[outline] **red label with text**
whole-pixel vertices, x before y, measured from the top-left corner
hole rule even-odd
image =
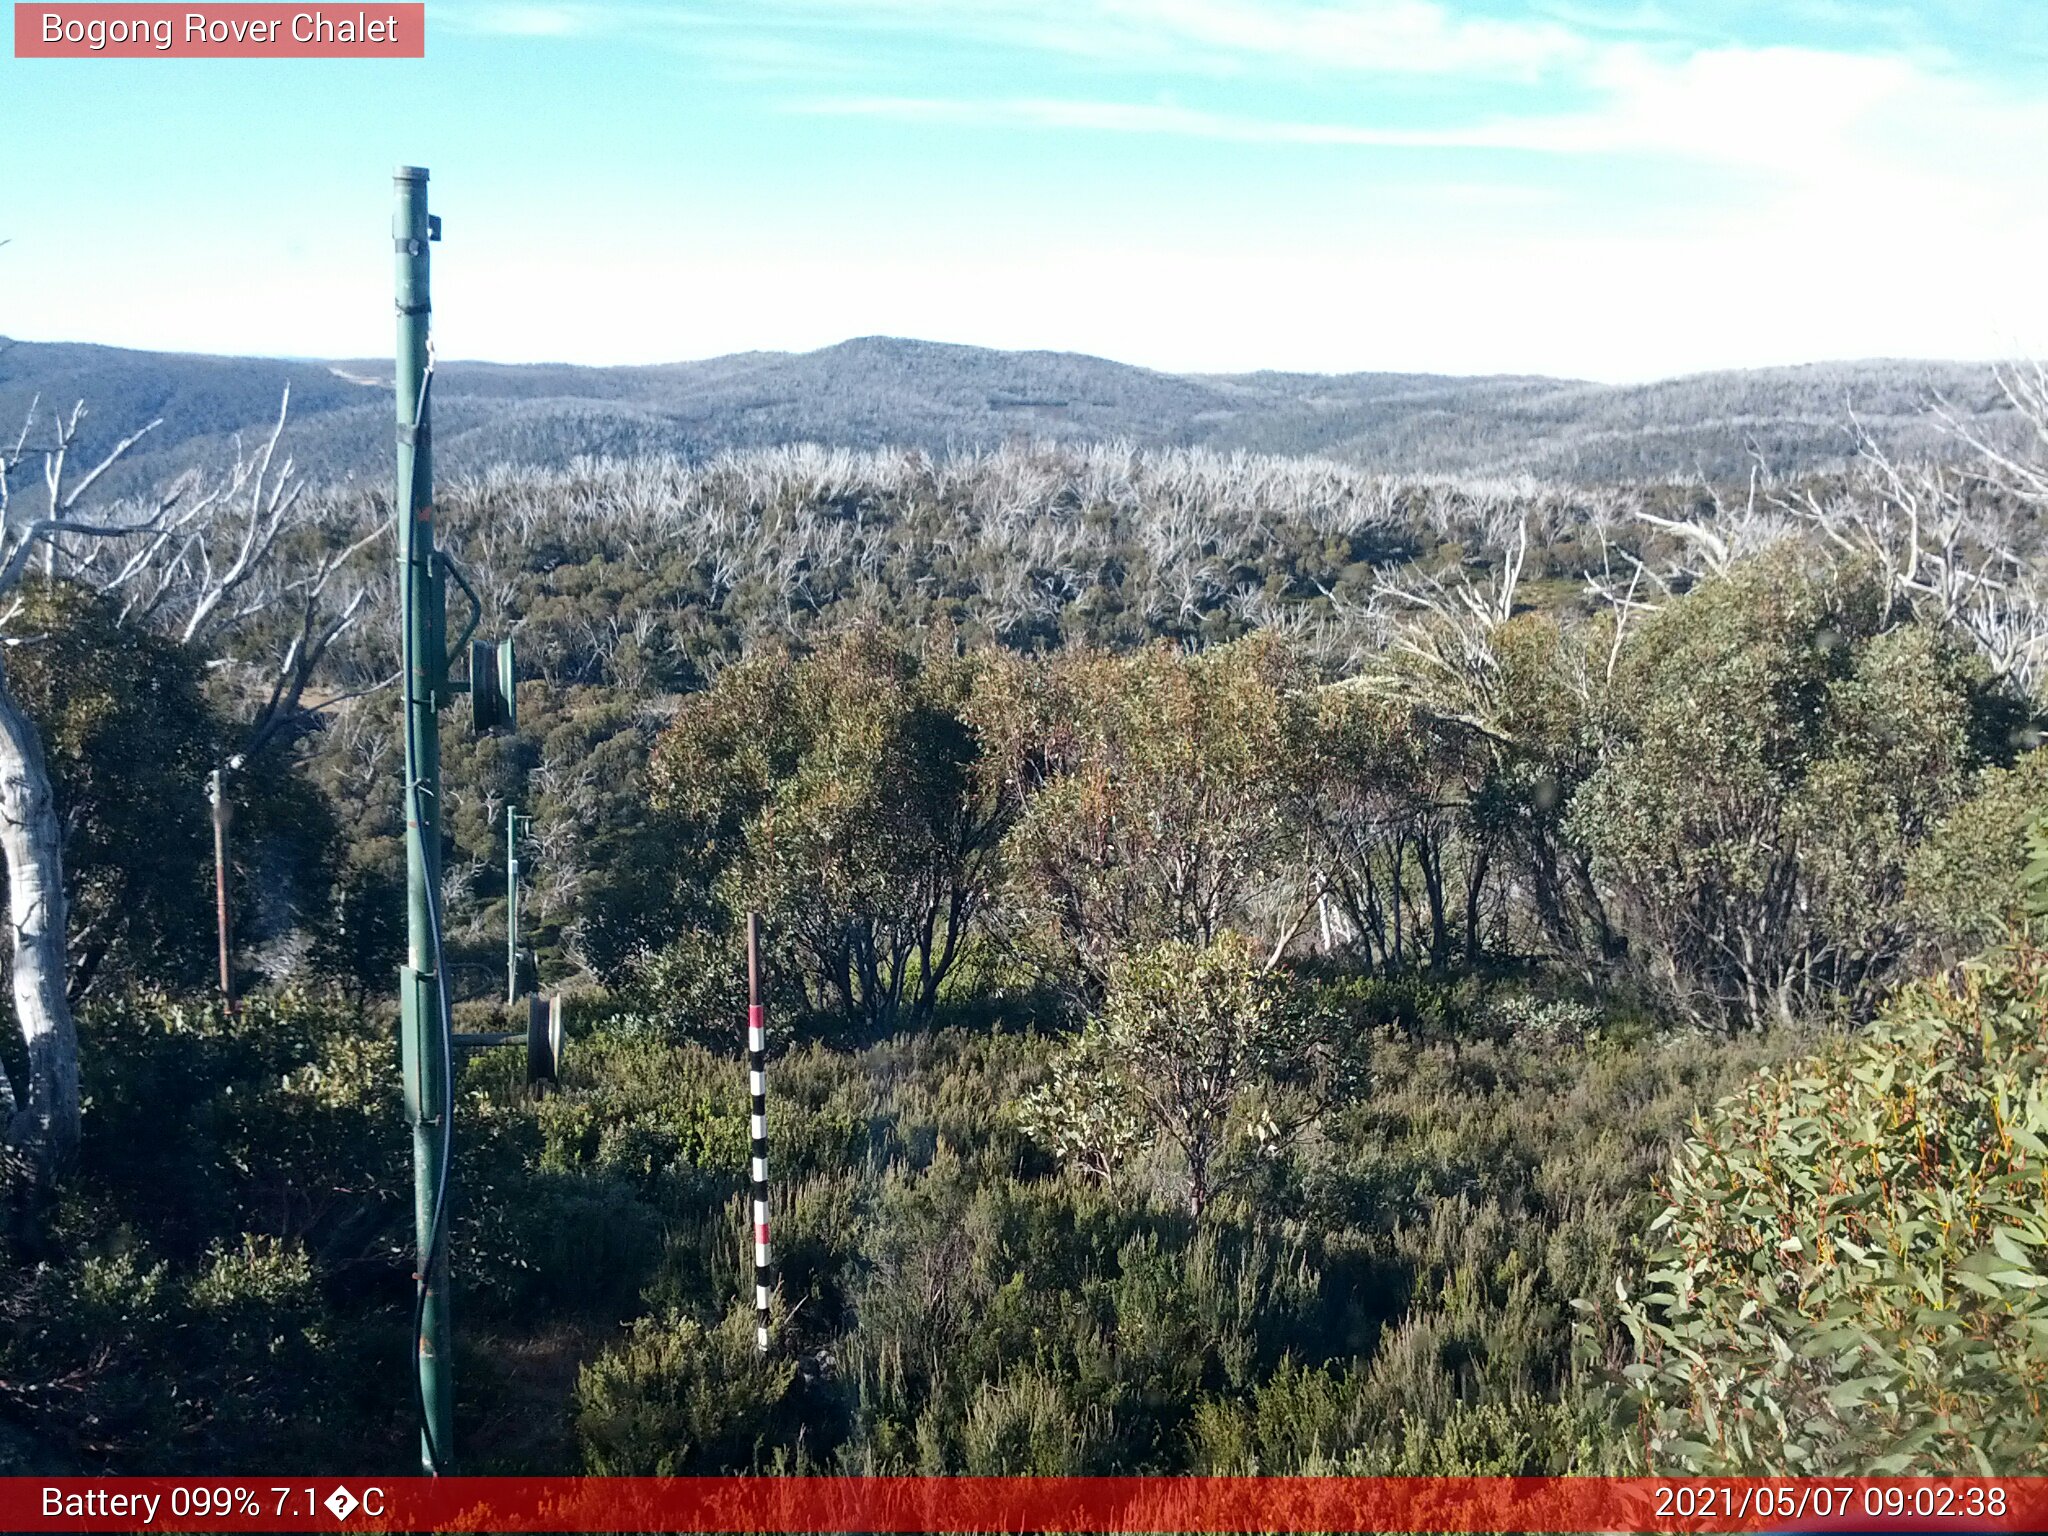
[[[246,3],[200,5],[84,3],[14,4],[14,51],[17,58],[424,58],[425,49],[424,3],[307,5]]]

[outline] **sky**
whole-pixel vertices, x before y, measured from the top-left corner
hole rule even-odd
[[[868,334],[1088,352],[1161,369],[1540,373],[1620,383],[1714,369],[1872,356],[1992,358],[2048,354],[2048,6],[2037,0],[1552,0],[428,0],[425,60],[0,60],[0,335],[191,351],[366,358],[390,351],[390,168],[425,164],[447,236],[434,250],[438,355],[601,364],[664,362],[755,349],[804,350]]]

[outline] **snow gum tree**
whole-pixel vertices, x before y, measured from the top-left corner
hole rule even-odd
[[[68,587],[95,594],[111,624],[215,656],[241,636],[267,659],[231,658],[254,705],[243,722],[240,751],[221,766],[237,770],[250,755],[291,739],[320,707],[304,704],[308,684],[331,645],[367,611],[368,590],[355,557],[379,537],[383,525],[352,504],[306,502],[289,458],[278,457],[289,395],[267,440],[211,479],[189,471],[157,494],[139,499],[108,496],[108,474],[157,423],[124,437],[82,471],[78,467],[84,406],[53,414],[33,403],[14,442],[0,444],[0,856],[4,856],[10,921],[6,955],[21,1049],[18,1068],[0,1074],[0,1145],[28,1205],[55,1184],[76,1152],[81,1130],[78,1041],[70,1005],[72,960],[65,872],[65,827],[53,785],[47,742],[9,677],[8,656],[51,639],[48,623],[76,606],[48,600]],[[303,544],[289,563],[278,557],[293,543]]]

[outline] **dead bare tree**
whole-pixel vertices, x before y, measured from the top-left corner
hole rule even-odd
[[[66,571],[116,604],[122,624],[151,629],[213,655],[212,667],[236,674],[251,705],[237,762],[298,735],[317,716],[353,694],[337,692],[310,710],[306,697],[331,650],[368,612],[373,588],[358,556],[386,535],[390,524],[355,498],[309,497],[290,457],[278,457],[291,403],[286,388],[272,430],[253,453],[238,452],[217,481],[146,531],[117,545],[102,541],[67,552]],[[260,626],[271,644],[260,660],[233,657],[231,639]]]
[[[11,931],[10,968],[15,1015],[27,1056],[21,1085],[0,1071],[0,1115],[7,1152],[20,1164],[25,1192],[33,1196],[51,1188],[75,1153],[80,1127],[78,1045],[67,995],[68,958],[61,830],[40,732],[13,696],[0,658],[0,847],[7,869]],[[183,480],[152,505],[134,507],[126,517],[101,515],[86,498],[106,474],[156,423],[120,441],[74,483],[66,478],[85,412],[82,404],[53,418],[53,437],[31,443],[41,419],[37,400],[12,446],[0,451],[0,601],[7,604],[1,622],[20,613],[19,589],[35,553],[45,551],[45,577],[54,577],[64,542],[146,540],[173,519],[192,486]],[[22,467],[33,462],[41,468],[42,505],[34,508],[14,488]]]
[[[260,750],[304,717],[306,693],[327,651],[367,610],[370,591],[355,578],[355,556],[382,533],[382,523],[348,537],[335,534],[335,506],[321,503],[316,517],[278,450],[289,402],[287,393],[274,428],[255,455],[242,455],[210,484],[188,471],[155,497],[127,501],[93,494],[156,422],[118,441],[82,474],[72,475],[85,408],[44,416],[36,401],[12,445],[0,448],[0,655],[36,637],[9,632],[23,610],[20,588],[39,551],[44,579],[73,581],[104,596],[122,623],[167,634],[187,644],[219,651],[232,634],[264,622],[278,642],[270,662],[250,665],[263,682],[241,755]],[[69,963],[62,834],[40,733],[11,694],[0,659],[0,850],[5,854],[12,932],[10,951],[14,1009],[28,1059],[20,1085],[0,1072],[0,1124],[31,1191],[48,1191],[75,1153],[80,1125],[78,1044],[67,997]],[[279,553],[295,537],[310,542],[303,558],[288,567]]]
[[[1806,541],[1836,562],[1861,564],[1875,573],[1884,592],[1888,622],[1895,613],[1946,626],[1973,643],[1998,679],[2037,704],[2048,694],[2048,569],[2036,523],[2048,500],[2048,472],[2039,455],[2048,447],[2048,369],[2001,369],[1997,377],[2029,448],[2003,446],[1945,408],[1935,414],[1967,452],[1951,460],[1906,460],[1889,452],[1859,423],[1860,451],[1841,477],[1788,489],[1773,487],[1760,464],[1752,474],[1747,498],[1732,503],[1711,492],[1708,514],[1680,520],[1638,511],[1635,520],[1661,534],[1666,553],[1654,568],[1638,554],[1620,552],[1632,569],[1623,595],[1610,562],[1603,574],[1588,581],[1593,594],[1613,606],[1618,624],[1690,587],[1720,579],[1753,554],[1788,541]]]

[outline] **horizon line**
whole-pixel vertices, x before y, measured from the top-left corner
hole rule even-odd
[[[474,356],[441,359],[437,367],[473,366],[512,369],[571,369],[594,372],[650,372],[744,358],[805,358],[866,342],[886,342],[1012,357],[1077,358],[1168,378],[1192,380],[1253,378],[1264,376],[1334,379],[1374,376],[1476,381],[1517,380],[1618,390],[1718,376],[1851,366],[1905,365],[1997,369],[2028,364],[2029,359],[2019,352],[1998,357],[1923,356],[1892,354],[1820,357],[1794,362],[1768,362],[1681,371],[1621,380],[1513,369],[1460,373],[1409,367],[1363,367],[1339,371],[1272,366],[1231,370],[1180,370],[1127,361],[1101,353],[1049,347],[1010,348],[878,332],[858,334],[808,349],[754,348],[646,363],[586,363],[546,358],[517,361]],[[272,362],[310,366],[388,363],[381,354],[361,355],[202,351],[73,339],[43,339],[0,333],[5,346],[88,347],[146,356],[245,362]]]

